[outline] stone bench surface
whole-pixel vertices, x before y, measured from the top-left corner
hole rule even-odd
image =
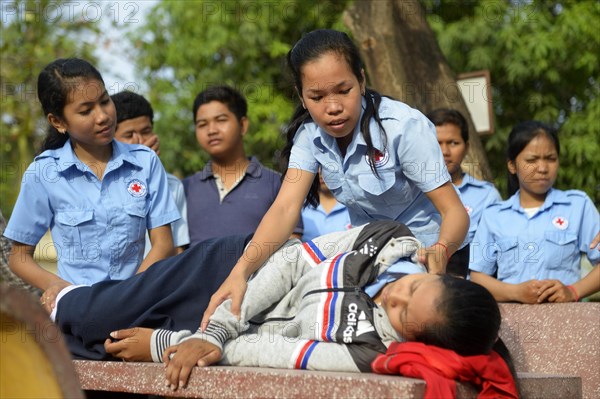
[[[321,372],[300,370],[215,366],[204,368],[194,368],[187,387],[173,392],[165,386],[165,373],[163,364],[124,362],[103,362],[80,360],[74,360],[74,367],[79,376],[82,389],[90,390],[162,395],[173,397],[208,398],[339,398],[422,398],[425,391],[425,381],[403,377],[364,373]],[[569,376],[546,375],[533,373],[519,373],[519,379],[524,398],[558,398],[565,399],[582,397],[581,378]],[[457,394],[459,398],[476,398],[477,393],[474,388],[465,384],[458,384]]]
[[[215,366],[207,368],[194,368],[188,388],[175,392],[170,391],[164,384],[164,368],[161,364],[140,363],[73,361],[83,389],[90,390],[144,393],[181,397],[225,398],[292,398],[315,397],[364,398],[385,398],[389,397],[422,398],[425,390],[425,381],[395,376],[272,369]],[[600,307],[600,303],[570,303],[562,304],[524,305],[520,304],[500,304],[503,322],[500,334],[512,354],[525,398],[600,398]],[[472,386],[458,384],[458,397],[475,398],[476,393]]]
[[[595,302],[583,303],[547,304],[534,305],[512,304],[500,304],[503,319],[500,335],[511,353],[517,372],[525,372],[580,376],[582,379],[583,397],[591,399],[600,398],[600,302]]]
[[[24,322],[24,335],[36,340],[54,365],[55,376],[64,388],[65,384],[72,388],[68,397],[82,397],[79,385],[86,390],[124,392],[163,395],[170,397],[233,398],[301,398],[305,397],[358,398],[422,398],[426,387],[422,380],[368,373],[362,374],[215,366],[207,368],[194,368],[188,388],[171,392],[165,385],[164,365],[149,363],[102,362],[77,360],[71,361],[64,341],[54,339],[61,334],[37,302],[18,290],[0,283],[3,300],[0,304],[2,315],[16,320],[3,327],[15,327],[5,332],[11,336],[18,332],[17,326]],[[532,305],[500,304],[503,322],[500,334],[513,356],[524,398],[600,398],[600,303]],[[476,398],[475,389],[470,385],[458,384],[458,398]],[[47,333],[56,330],[54,334]]]

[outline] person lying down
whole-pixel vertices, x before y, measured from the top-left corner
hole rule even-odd
[[[462,356],[487,355],[502,342],[498,338],[501,317],[497,303],[486,289],[469,281],[447,275],[428,274],[424,267],[414,261],[421,246],[405,225],[391,221],[377,221],[342,232],[329,234],[304,243],[293,239],[277,251],[249,281],[239,317],[232,313],[230,299],[218,307],[205,330],[177,329],[178,321],[157,322],[151,314],[133,324],[121,320],[123,327],[148,327],[113,332],[104,344],[107,353],[125,360],[166,362],[168,384],[174,389],[185,386],[194,365],[205,366],[217,363],[224,365],[305,369],[326,371],[371,372],[371,365],[378,355],[384,354],[392,343],[414,341],[451,350]],[[106,312],[84,298],[98,286],[77,288],[64,295],[57,305],[57,322],[66,333],[71,334],[65,327],[73,322],[68,310],[83,302],[93,314]],[[183,256],[159,275],[162,280],[203,279],[201,266],[191,267]],[[203,311],[193,301],[198,291],[178,292],[179,301],[171,304],[173,314],[191,313],[200,318]],[[172,290],[150,292],[131,292],[131,299],[149,296],[157,303]],[[123,292],[130,290],[131,283],[119,287],[119,283],[105,286],[104,290],[120,292],[119,299],[124,300]],[[150,278],[153,269],[163,267],[160,261],[135,279]],[[85,340],[85,334],[71,335],[70,340]],[[208,250],[220,251],[218,244]],[[139,289],[144,290],[144,284],[138,284]],[[183,284],[181,291],[191,286]]]

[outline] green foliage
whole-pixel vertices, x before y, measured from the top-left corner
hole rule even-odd
[[[46,123],[37,99],[37,74],[52,60],[62,57],[79,56],[94,62],[92,40],[85,42],[81,38],[92,37],[97,30],[95,23],[75,13],[73,2],[57,1],[21,1],[3,2],[0,26],[0,77],[2,92],[0,115],[0,161],[1,171],[0,190],[1,208],[8,219],[19,191],[21,175],[32,160],[34,152],[38,149],[45,133]]]
[[[505,149],[507,135],[515,122],[538,118],[560,128],[562,166],[556,187],[584,189],[596,202],[600,201],[600,159],[597,155],[600,146],[599,61],[599,2],[591,1],[562,3],[557,1],[507,2],[484,0],[458,3],[435,0],[424,0],[428,19],[453,70],[458,73],[484,69],[490,70],[492,78],[496,134],[483,140],[497,185],[506,196],[506,170]],[[168,169],[184,177],[200,169],[208,159],[196,142],[193,130],[191,106],[196,94],[211,84],[224,83],[237,87],[248,97],[251,128],[246,140],[246,150],[274,168],[275,156],[284,144],[279,132],[291,115],[296,100],[285,72],[285,54],[302,33],[322,26],[346,30],[339,18],[347,2],[296,1],[264,3],[248,1],[232,2],[197,1],[191,2],[162,1],[150,14],[147,24],[132,37],[138,50],[136,61],[150,89],[149,97],[159,112],[156,129],[162,140],[161,158]]]
[[[486,69],[490,70],[492,80],[496,133],[484,141],[491,167],[496,173],[495,183],[506,195],[506,168],[505,149],[507,137],[513,125],[520,121],[535,119],[549,123],[558,128],[561,142],[561,168],[556,186],[562,189],[578,188],[585,191],[596,203],[600,203],[600,81],[600,36],[597,29],[600,24],[600,3],[595,1],[565,2],[559,1],[503,2],[485,0],[461,3],[427,0],[426,5],[429,21],[438,38],[438,42],[452,69],[457,73]]]
[[[211,85],[226,84],[233,86],[245,95],[248,101],[250,129],[244,140],[247,154],[255,155],[266,165],[277,169],[276,154],[285,144],[279,132],[292,114],[296,99],[285,73],[285,56],[293,44],[303,33],[319,28],[334,26],[343,30],[340,19],[346,1],[327,2],[311,0],[305,1],[268,2],[244,1],[162,1],[150,12],[145,26],[131,35],[137,54],[136,62],[149,89],[148,97],[157,112],[155,130],[161,139],[161,158],[167,170],[182,176],[187,176],[201,169],[208,158],[196,141],[193,124],[192,105],[197,94]]]
[[[247,153],[257,155],[266,165],[274,167],[276,154],[284,144],[279,132],[291,115],[296,99],[285,72],[285,55],[302,34],[317,28],[330,27],[347,31],[340,20],[347,1],[296,0],[283,2],[229,1],[161,1],[151,11],[145,24],[129,34],[139,75],[149,89],[147,94],[156,111],[156,132],[161,136],[161,157],[167,169],[181,176],[192,174],[203,166],[208,158],[196,142],[192,120],[192,102],[198,92],[213,84],[231,84],[248,97],[251,126],[246,139]],[[534,0],[530,2],[486,0],[463,2],[424,0],[429,21],[452,68],[457,73],[489,68],[492,78],[496,134],[483,140],[497,185],[505,195],[506,177],[505,146],[508,133],[516,121],[539,119],[560,127],[561,149],[561,167],[557,188],[582,188],[599,204],[600,198],[600,109],[599,47],[600,3],[594,1],[566,2]],[[58,57],[77,55],[96,62],[91,53],[99,20],[86,18],[79,3],[52,0],[30,1],[10,1],[16,12],[3,2],[0,28],[2,105],[0,111],[0,152],[1,158],[0,205],[7,218],[17,197],[20,177],[43,137],[45,122],[35,94],[37,73],[49,62]],[[56,10],[60,8],[63,14],[57,19]],[[104,16],[115,19],[114,11]]]

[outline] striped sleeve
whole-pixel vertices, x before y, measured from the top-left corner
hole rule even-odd
[[[251,367],[267,367],[329,371],[360,372],[359,368],[350,354],[346,345],[337,343],[325,342],[303,339],[296,339],[280,335],[260,334],[249,334],[230,341],[226,344],[221,364],[227,365]]]
[[[177,332],[172,331],[163,329],[156,329],[152,334],[150,342],[151,348],[151,354],[153,362],[161,363],[164,351],[169,347],[180,343],[183,339],[192,335],[189,330],[184,330]]]
[[[201,339],[210,343],[220,348],[222,351],[226,341],[231,337],[227,329],[221,324],[212,320],[211,320],[205,331],[198,330],[195,334],[185,338],[182,341],[190,339]]]

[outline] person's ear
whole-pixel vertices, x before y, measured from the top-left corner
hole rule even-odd
[[[241,135],[243,136],[247,133],[249,126],[249,119],[245,116],[240,119],[241,131]]]
[[[511,160],[508,160],[507,163],[507,167],[510,174],[516,175],[517,171],[515,161]]]
[[[48,123],[49,122],[60,134],[65,134],[67,130],[66,124],[62,121],[62,119],[58,117],[51,113],[50,112],[47,116]]]

